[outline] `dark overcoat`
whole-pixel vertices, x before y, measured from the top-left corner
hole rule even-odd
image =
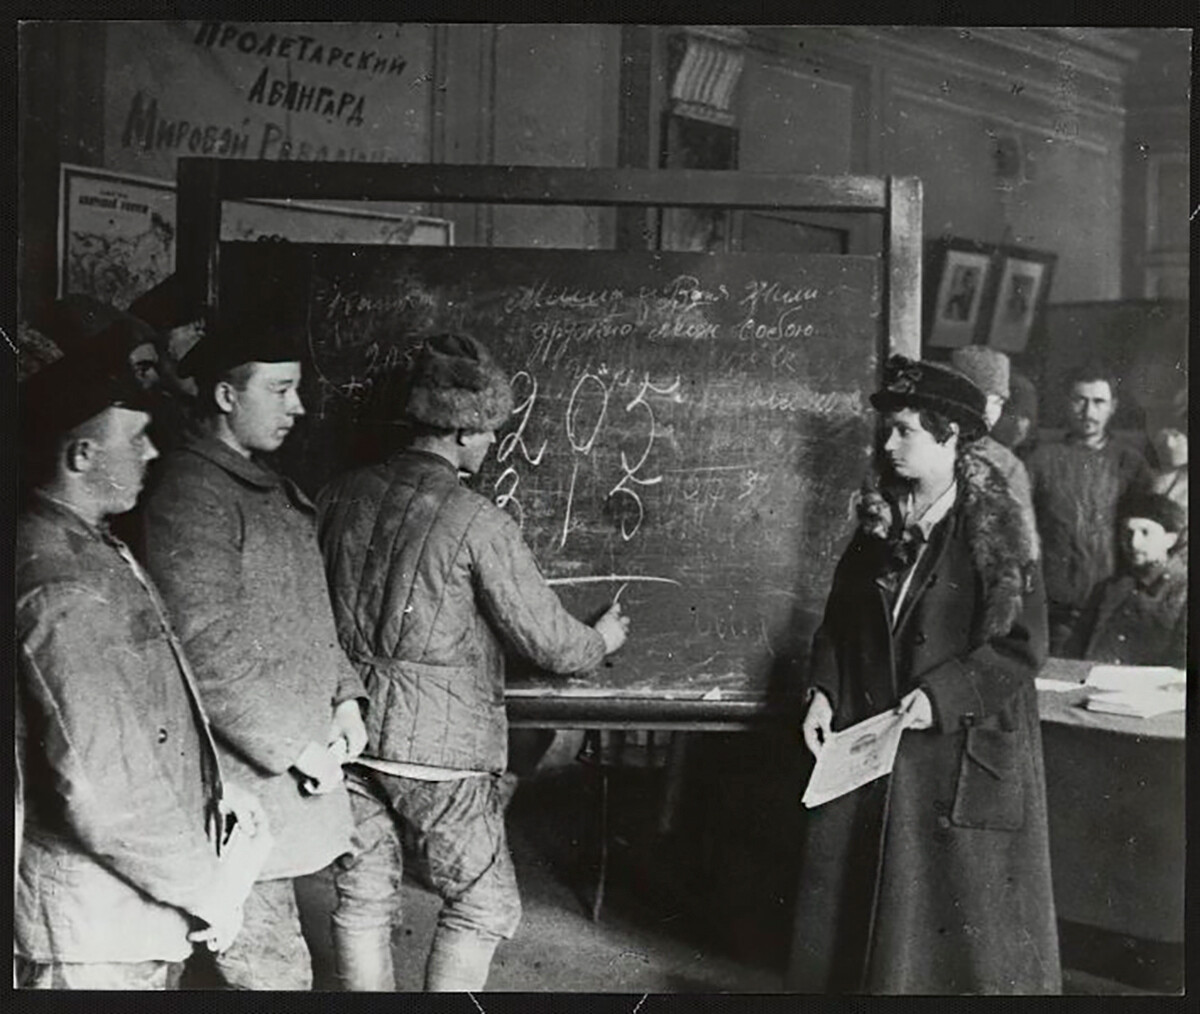
[[[933,528],[894,628],[891,617],[896,570],[889,542],[865,526],[855,535],[836,571],[822,626],[815,639],[810,679],[833,703],[835,731],[892,707],[910,690],[920,686],[932,702],[932,729],[904,732],[892,774],[805,814],[796,921],[787,979],[789,987],[801,992],[938,993],[1058,993],[1061,981],[1050,873],[1044,771],[1034,677],[1046,653],[1045,597],[1019,511],[996,468],[966,453],[959,461],[958,495],[949,515]]]

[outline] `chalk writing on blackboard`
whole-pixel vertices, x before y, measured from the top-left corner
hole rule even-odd
[[[595,616],[623,585],[623,602],[648,617],[603,678],[627,693],[750,691],[803,655],[825,599],[835,560],[853,524],[846,508],[861,479],[872,437],[866,398],[874,384],[880,339],[880,263],[866,257],[619,253],[609,251],[302,247],[264,253],[245,243],[222,247],[222,299],[263,301],[262,278],[273,271],[303,310],[312,361],[304,384],[310,415],[280,464],[312,492],[343,469],[378,458],[400,410],[393,380],[409,351],[426,335],[460,328],[481,338],[510,372],[515,408],[473,487],[513,517],[545,573],[576,616]]]

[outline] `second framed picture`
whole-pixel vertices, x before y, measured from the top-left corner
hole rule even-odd
[[[1001,248],[999,252],[1000,263],[998,288],[991,312],[987,340],[989,346],[1007,353],[1019,353],[1025,351],[1034,328],[1039,320],[1049,291],[1056,255],[1022,248]]]

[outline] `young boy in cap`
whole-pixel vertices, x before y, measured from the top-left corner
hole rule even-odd
[[[590,671],[625,641],[628,623],[615,602],[592,628],[569,615],[543,577],[513,518],[485,497],[462,486],[459,476],[476,474],[513,406],[509,380],[481,343],[468,336],[449,334],[428,338],[416,348],[404,377],[398,410],[410,427],[408,446],[389,460],[336,478],[319,496],[320,537],[340,640],[362,675],[371,699],[368,717],[370,748],[350,775],[360,851],[334,867],[338,904],[332,921],[339,976],[345,989],[393,989],[389,928],[398,911],[401,871],[400,837],[420,862],[420,872],[443,900],[425,974],[427,991],[483,989],[498,941],[514,935],[522,909],[505,833],[502,777],[506,767],[505,652],[511,649],[553,673]]]
[[[1010,365],[1008,356],[1002,352],[982,346],[972,345],[955,349],[951,354],[951,365],[975,384],[985,395],[985,421],[988,431],[975,443],[975,450],[999,469],[1004,476],[1010,491],[1016,499],[1036,551],[1038,538],[1029,479],[1025,466],[1013,452],[992,435],[1010,395]]]
[[[160,586],[194,666],[224,764],[260,794],[276,835],[276,844],[246,904],[245,927],[235,946],[216,958],[217,970],[228,987],[250,989],[310,989],[312,982],[311,962],[301,929],[293,878],[319,871],[349,849],[353,826],[340,760],[358,755],[367,741],[358,701],[366,696],[362,684],[337,644],[310,502],[292,482],[274,472],[257,456],[277,450],[304,411],[298,391],[301,373],[300,346],[293,331],[283,325],[247,325],[245,330],[220,329],[201,340],[181,363],[181,372],[198,380],[198,429],[162,460],[144,512],[146,564]]]
[[[220,857],[234,813],[243,830],[270,842],[258,801],[222,779],[211,734],[185,657],[151,580],[107,528],[108,518],[131,509],[140,492],[146,465],[157,453],[148,437],[144,393],[130,375],[126,343],[111,335],[52,363],[26,381],[20,394],[27,507],[18,521],[16,543],[16,749],[24,824],[15,897],[14,946],[17,984],[34,988],[165,989],[171,964],[187,958],[196,939],[223,950],[237,934],[241,918],[238,870]]]
[[[1187,565],[1171,553],[1187,520],[1181,507],[1164,494],[1135,491],[1124,498],[1119,507],[1119,525],[1124,571],[1104,581],[1095,589],[1066,647],[1067,656],[1112,664],[1186,666],[1187,590]]]

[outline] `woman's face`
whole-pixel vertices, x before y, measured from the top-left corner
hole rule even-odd
[[[957,448],[957,430],[943,443],[938,443],[932,434],[923,427],[919,414],[916,410],[904,408],[886,414],[883,419],[886,438],[883,449],[889,463],[899,477],[912,481],[935,481],[952,476]]]

